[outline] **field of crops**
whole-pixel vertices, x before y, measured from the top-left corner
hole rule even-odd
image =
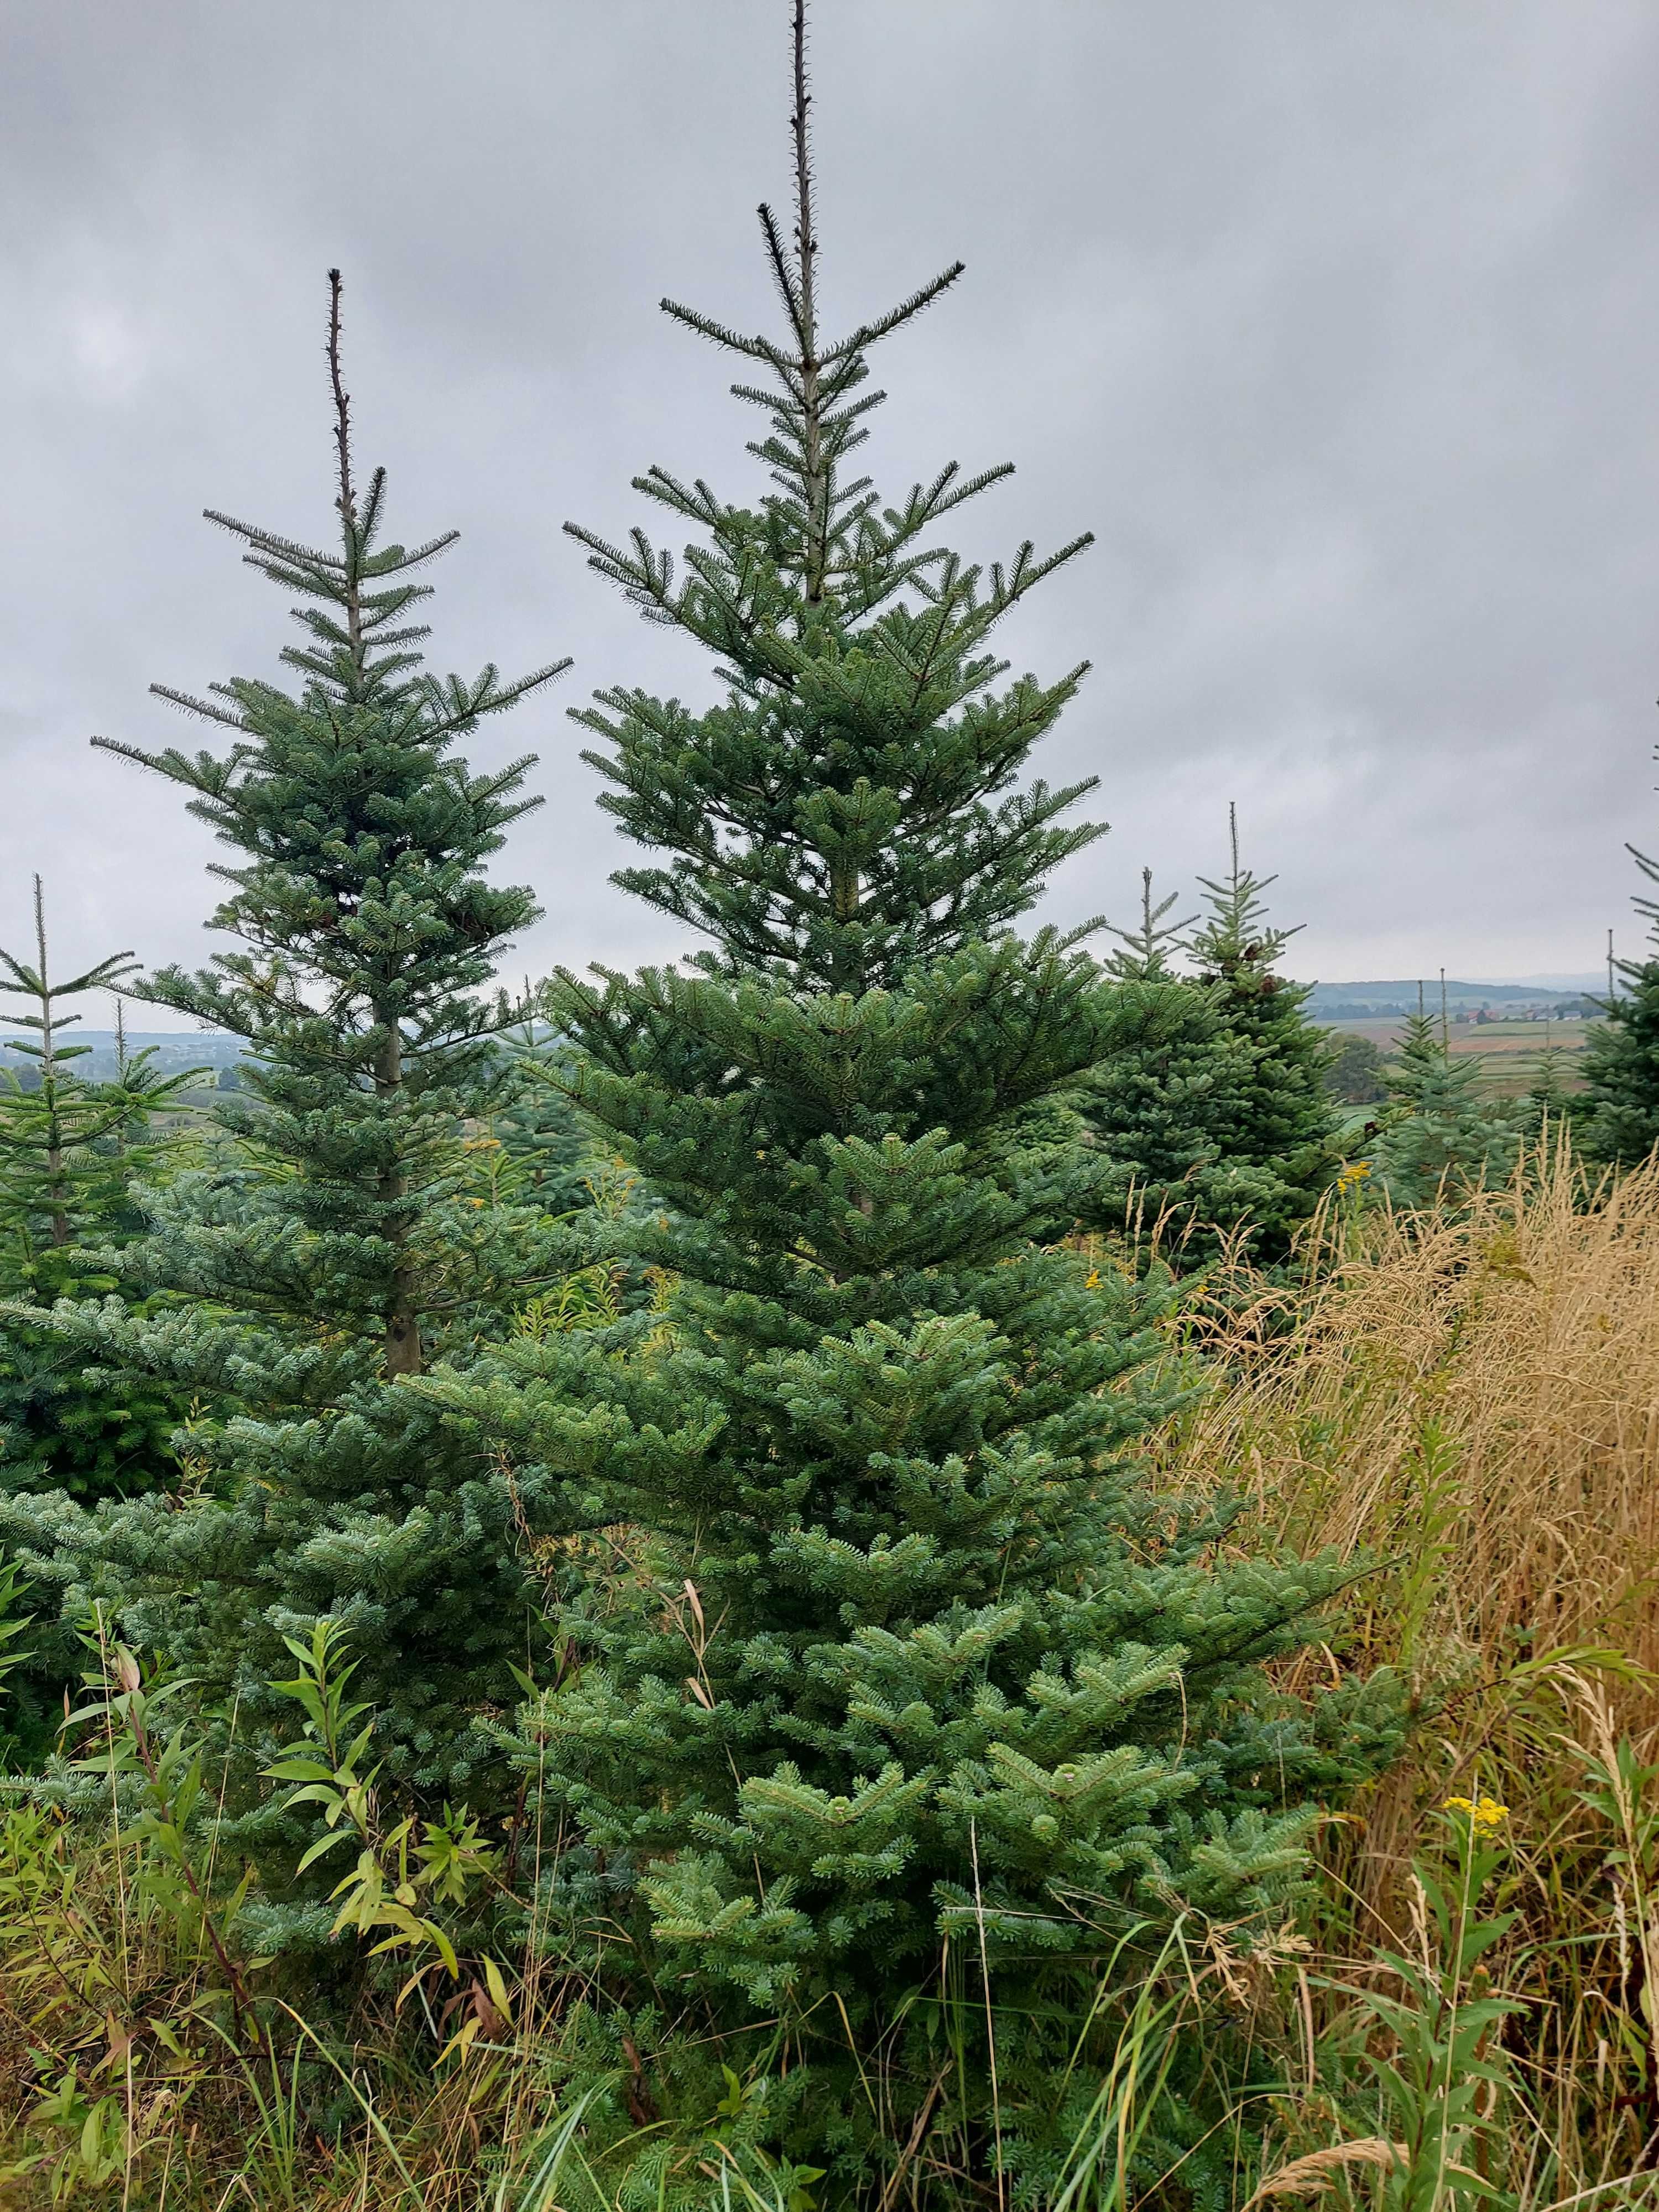
[[[1592,1024],[1584,1018],[1540,1021],[1522,1019],[1496,1020],[1485,1024],[1449,1022],[1445,1035],[1454,1054],[1476,1054],[1486,1061],[1490,1088],[1498,1096],[1523,1093],[1534,1078],[1544,1054],[1552,1049],[1563,1055],[1562,1073],[1568,1085],[1576,1088],[1575,1060],[1582,1052]],[[1386,1053],[1392,1051],[1405,1026],[1401,1018],[1383,1016],[1368,1019],[1341,1020],[1329,1025],[1339,1033],[1367,1036]]]

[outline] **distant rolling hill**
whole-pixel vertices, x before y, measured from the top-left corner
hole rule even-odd
[[[1589,987],[1581,977],[1572,988],[1534,981],[1497,983],[1448,980],[1443,988],[1448,1011],[1475,1012],[1481,1008],[1520,1013],[1542,1009],[1564,1015],[1595,1013],[1585,994]],[[1308,1010],[1314,1019],[1326,1021],[1405,1015],[1417,1011],[1420,983],[1413,978],[1316,983],[1313,988]],[[1437,1013],[1442,1005],[1442,987],[1437,977],[1421,981],[1422,1002],[1429,1012]]]
[[[220,1032],[180,1031],[144,1032],[128,1030],[125,1043],[130,1055],[146,1047],[155,1048],[151,1067],[165,1076],[191,1068],[206,1068],[216,1077],[234,1068],[246,1054],[243,1040]],[[89,1053],[71,1061],[72,1071],[86,1079],[111,1080],[118,1072],[115,1032],[77,1026],[67,1026],[60,1032],[60,1042],[66,1047],[89,1046]],[[3,1047],[13,1034],[0,1028],[0,1066],[9,1065],[24,1074],[27,1065],[22,1056],[4,1053]]]

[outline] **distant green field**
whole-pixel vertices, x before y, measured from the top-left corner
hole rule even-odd
[[[1544,1021],[1521,1020],[1449,1023],[1447,1033],[1453,1053],[1476,1054],[1487,1063],[1486,1072],[1491,1090],[1498,1096],[1524,1092],[1535,1073],[1542,1053],[1552,1047],[1567,1057],[1564,1073],[1569,1086],[1577,1087],[1571,1061],[1583,1049],[1592,1023],[1581,1018]],[[1335,1021],[1328,1025],[1337,1031],[1369,1036],[1386,1053],[1392,1050],[1405,1024],[1399,1018],[1381,1017],[1373,1018]]]

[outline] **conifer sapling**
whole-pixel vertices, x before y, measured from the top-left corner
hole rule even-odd
[[[132,1196],[135,1184],[166,1173],[182,1154],[179,1141],[155,1136],[155,1118],[179,1102],[204,1071],[190,1066],[163,1077],[155,1068],[154,1047],[127,1053],[118,1000],[118,1063],[113,1081],[91,1080],[77,1065],[93,1048],[66,1036],[83,1018],[67,1004],[96,991],[118,992],[137,970],[131,953],[112,954],[64,983],[51,975],[43,884],[36,874],[33,884],[35,945],[32,961],[0,949],[0,993],[20,999],[33,1011],[0,1013],[0,1020],[26,1032],[3,1043],[23,1064],[0,1067],[0,1480],[5,1487],[62,1486],[80,1496],[124,1495],[171,1480],[178,1472],[166,1445],[187,1403],[161,1382],[130,1389],[87,1366],[84,1353],[30,1310],[118,1288],[117,1251],[140,1226]]]
[[[1479,1054],[1451,1053],[1448,1036],[1423,1009],[1420,988],[1419,1011],[1408,1019],[1389,1074],[1389,1091],[1396,1109],[1376,1141],[1375,1164],[1377,1185],[1396,1207],[1422,1208],[1505,1180],[1513,1167],[1522,1127],[1518,1110],[1481,1095],[1482,1063]]]

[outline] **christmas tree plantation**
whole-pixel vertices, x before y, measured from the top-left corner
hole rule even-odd
[[[799,8],[794,236],[761,217],[786,329],[750,338],[678,306],[670,313],[744,361],[772,487],[751,507],[653,469],[636,487],[699,532],[683,572],[641,532],[623,548],[578,530],[599,573],[714,653],[727,688],[707,711],[619,689],[585,712],[613,816],[655,858],[618,880],[710,940],[690,967],[556,981],[546,1011],[579,1051],[570,1089],[666,1203],[640,1250],[681,1285],[666,1319],[507,1347],[473,1375],[421,1383],[470,1434],[502,1443],[615,1567],[561,1610],[562,1668],[506,1732],[561,1848],[544,1900],[553,1948],[586,1973],[629,2089],[611,2090],[617,2115],[659,2112],[635,2185],[672,2185],[678,2118],[700,2126],[716,2057],[762,2082],[759,2138],[851,2185],[927,2102],[945,2000],[983,2079],[986,2011],[1011,2006],[1002,2151],[975,2111],[967,2131],[983,2176],[1024,2129],[1033,2161],[1064,2127],[1043,2069],[1077,2020],[1045,2030],[1030,2009],[1043,1983],[1092,1967],[1133,1925],[1193,1909],[1243,1920],[1281,1899],[1298,1872],[1310,1792],[1346,1770],[1297,1729],[1267,1692],[1260,1662],[1302,1638],[1333,1578],[1326,1569],[1218,1562],[1226,1514],[1167,1509],[1145,1490],[1127,1450],[1174,1395],[1159,1327],[1170,1295],[1033,1243],[1031,1230],[1067,1211],[1077,1151],[1044,1136],[1038,1109],[1167,1014],[1166,994],[1113,985],[1065,939],[1012,933],[1054,866],[1097,833],[1059,819],[1079,793],[1016,781],[1084,674],[1006,681],[992,633],[1031,588],[1087,542],[980,571],[938,542],[940,521],[1006,471],[963,479],[952,466],[891,507],[848,467],[872,405],[865,355],[954,283],[957,268],[838,342],[821,330]],[[854,2049],[878,2056],[891,2106],[879,2124],[859,2086]]]
[[[0,1539],[71,1625],[99,1598],[130,1641],[161,1651],[248,1718],[284,1709],[267,1678],[288,1670],[282,1640],[329,1613],[349,1632],[362,1662],[356,1689],[378,1705],[383,1780],[442,1793],[470,1778],[476,1710],[505,1697],[537,1634],[534,1586],[514,1537],[520,1508],[505,1481],[404,1385],[435,1353],[465,1361],[474,1344],[509,1329],[514,1306],[585,1255],[555,1215],[496,1172],[482,1120],[517,1094],[502,1032],[519,1011],[483,994],[507,940],[537,913],[527,890],[488,884],[483,866],[532,801],[520,795],[528,761],[474,776],[453,751],[457,738],[556,675],[437,680],[422,667],[416,573],[452,542],[383,544],[384,475],[357,485],[340,366],[338,275],[331,277],[329,352],[336,420],[337,544],[321,552],[222,516],[252,566],[299,600],[304,641],[284,651],[295,685],[237,678],[201,701],[161,693],[231,732],[218,752],[112,749],[179,786],[234,855],[213,927],[236,941],[200,974],[162,970],[143,995],[247,1040],[243,1091],[218,1105],[213,1157],[147,1198],[148,1231],[122,1257],[128,1280],[162,1301],[149,1312],[112,1300],[58,1305],[55,1325],[82,1357],[118,1374],[234,1400],[246,1410],[193,1443],[209,1493],[83,1511],[59,1495],[9,1500]]]

